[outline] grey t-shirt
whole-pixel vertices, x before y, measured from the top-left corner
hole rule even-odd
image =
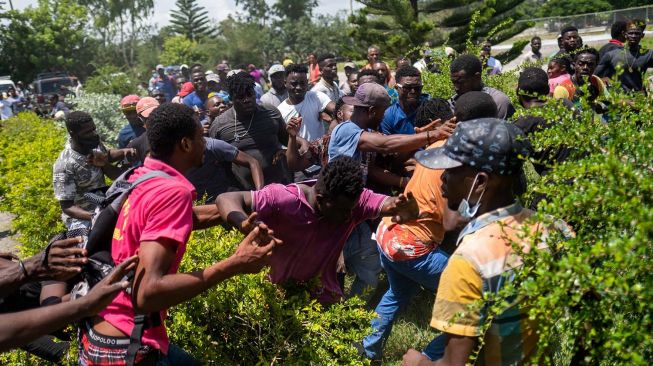
[[[204,156],[204,161],[202,166],[191,170],[187,173],[187,178],[195,187],[198,197],[205,197],[206,202],[213,201],[220,194],[229,191],[238,190],[242,189],[236,180],[231,168],[232,163],[238,154],[237,148],[223,141],[212,138],[205,137],[206,145]]]
[[[601,59],[595,71],[595,75],[602,77],[611,77],[615,75],[617,66],[621,65],[623,72],[620,77],[621,86],[626,91],[640,91],[644,89],[643,82],[643,77],[649,67],[653,67],[653,49],[646,52],[639,50],[635,53],[626,48],[617,48],[605,54]]]
[[[263,171],[265,184],[275,183],[288,184],[292,182],[292,178],[288,171],[285,155],[275,164],[273,164],[274,155],[286,145],[288,141],[285,123],[277,109],[268,109],[263,106],[257,105],[253,116],[245,121],[239,117],[235,123],[235,113],[233,107],[216,118],[209,131],[209,136],[227,142],[242,151],[254,157],[259,163]],[[232,170],[239,182],[245,190],[255,189],[249,168],[232,165]]]

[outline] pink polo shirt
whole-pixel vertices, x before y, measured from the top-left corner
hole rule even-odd
[[[121,209],[113,235],[112,248],[112,257],[116,264],[137,253],[142,241],[154,241],[165,239],[173,241],[176,254],[168,273],[173,274],[177,272],[192,229],[192,205],[196,195],[193,185],[178,171],[161,161],[149,157],[145,159],[143,167],[136,169],[128,181],[133,181],[142,175],[154,170],[159,170],[168,174],[172,179],[161,177],[153,178],[142,183],[133,190]],[[123,291],[98,315],[124,333],[130,335],[134,325],[134,314],[131,296]],[[164,325],[144,330],[142,342],[167,354],[169,345],[169,340]],[[162,321],[167,315],[167,310],[161,310]]]
[[[319,216],[313,209],[297,184],[284,185],[278,184],[271,184],[258,191],[252,191],[252,209],[258,213],[258,218],[272,229],[277,237],[285,243],[275,248],[270,260],[270,278],[273,283],[282,283],[290,280],[306,282],[320,275],[322,287],[315,289],[314,294],[321,303],[332,303],[342,296],[336,275],[337,261],[347,239],[356,225],[364,221],[378,216],[387,196],[364,189],[353,211],[351,220],[341,224],[329,222]]]

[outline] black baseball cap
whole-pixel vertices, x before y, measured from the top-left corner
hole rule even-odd
[[[486,172],[502,175],[512,175],[521,171],[524,159],[530,155],[532,148],[530,142],[519,128],[503,120],[494,118],[482,118],[459,123],[453,133],[444,145],[440,147],[418,152],[414,158],[421,164],[430,169],[447,169],[466,165]]]

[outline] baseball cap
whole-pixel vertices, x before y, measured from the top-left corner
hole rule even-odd
[[[180,70],[185,69],[189,69],[189,66],[185,64],[183,64],[180,66]]]
[[[156,70],[162,69],[166,69],[165,68],[162,64],[158,64],[156,67]]]
[[[180,97],[184,97],[193,92],[194,92],[194,86],[192,82],[185,82],[182,86],[182,87],[178,93],[178,94]]]
[[[136,109],[136,105],[140,99],[139,95],[135,95],[131,94],[133,95],[128,95],[122,98],[120,102],[120,106],[121,110],[126,111],[135,111]]]
[[[354,96],[343,97],[343,102],[349,105],[357,106],[370,107],[389,106],[391,100],[388,93],[384,87],[376,83],[364,83],[358,87]]]
[[[220,80],[219,76],[217,74],[213,73],[209,74],[207,74],[206,77],[207,82],[214,82],[218,83]]]
[[[285,68],[283,65],[279,64],[275,64],[270,67],[268,71],[268,75],[270,76],[278,72],[285,72]]]
[[[229,66],[228,65],[224,63],[219,63],[221,64],[216,65],[216,70],[219,71],[227,71],[229,70]]]
[[[283,62],[283,66],[286,67],[287,67],[292,64],[294,64],[294,62],[290,59],[285,59]]]
[[[142,97],[138,102],[136,106],[136,110],[137,114],[145,118],[149,117],[150,113],[159,106],[159,102],[155,98],[151,97]]]
[[[346,62],[344,65],[344,69],[350,68],[352,69],[356,69],[358,68],[355,63],[351,62]]]
[[[529,141],[521,130],[514,125],[497,118],[482,118],[459,123],[453,133],[442,147],[417,152],[415,158],[419,164],[431,169],[447,169],[466,165],[490,173],[495,173],[501,175],[512,175],[517,173],[521,170],[524,158],[530,155],[532,147]]]

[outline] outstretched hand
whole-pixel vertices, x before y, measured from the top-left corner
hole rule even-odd
[[[456,117],[453,117],[453,118],[447,121],[443,124],[435,129],[434,133],[435,141],[444,140],[448,138],[448,137],[452,135],[456,127]]]
[[[32,257],[25,261],[25,265],[28,271],[29,276],[33,276],[37,280],[51,279],[59,281],[64,281],[69,279],[80,273],[83,265],[87,263],[87,250],[77,247],[82,241],[82,237],[76,237],[53,241],[49,249],[36,256]],[[42,258],[46,255],[45,262]]]
[[[233,255],[228,259],[233,262],[234,268],[238,273],[257,273],[268,264],[268,260],[276,246],[282,244],[282,241],[274,237],[274,232],[262,223],[258,223],[255,227],[240,244]]]
[[[407,195],[401,194],[395,198],[394,205],[394,213],[392,216],[391,221],[395,223],[400,224],[417,219],[419,216],[419,210],[417,202],[413,195],[411,191]]]
[[[243,220],[240,225],[240,231],[246,234],[248,234],[255,228],[256,228],[259,222],[257,219],[258,214],[256,212],[252,212],[247,218],[247,219]]]
[[[89,316],[94,315],[101,311],[114,299],[118,292],[128,288],[130,285],[130,281],[125,279],[128,272],[135,269],[138,262],[138,254],[128,258],[115,268],[112,272],[93,287],[86,296],[77,301],[85,301],[87,304],[84,312]]]

